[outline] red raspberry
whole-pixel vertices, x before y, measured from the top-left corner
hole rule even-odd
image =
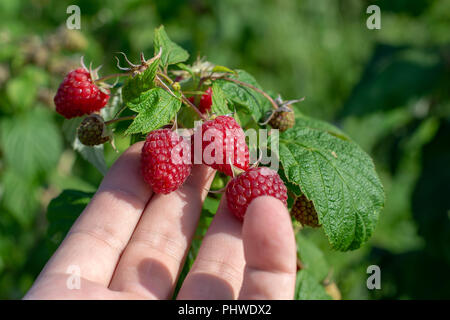
[[[206,113],[206,112],[211,110],[212,102],[212,91],[211,87],[207,87],[209,88],[205,91],[207,92],[201,96],[200,101],[198,105],[199,111],[202,113]],[[195,97],[193,96],[191,97],[189,97],[188,100],[195,105]]]
[[[189,144],[181,137],[176,133],[168,129],[160,129],[150,132],[147,136],[146,141],[142,149],[141,156],[141,171],[144,179],[152,188],[155,193],[160,193],[167,194],[176,190],[182,185],[191,172],[192,165],[189,160],[190,149]]]
[[[100,90],[96,84],[94,83],[88,70],[83,68],[79,68],[68,73],[68,74],[60,85],[54,98],[54,102],[56,107],[56,111],[67,119],[92,113],[98,111],[106,105],[109,99],[109,94],[106,94]]]
[[[228,208],[239,220],[243,221],[246,210],[251,201],[260,196],[271,196],[276,198],[283,202],[287,207],[287,190],[283,182],[277,173],[271,169],[266,167],[261,167],[257,168],[252,168],[231,180],[226,189],[226,197]]]
[[[199,109],[202,113],[206,113],[207,111],[211,110],[212,102],[212,88],[210,87],[208,87],[205,94],[202,95],[200,101],[199,105]]]
[[[229,116],[218,116],[216,119],[204,122],[201,128],[201,137],[199,136],[200,130],[197,130],[192,141],[193,145],[192,149],[196,159],[195,163],[200,162],[200,156],[203,163],[209,165],[213,168],[222,172],[229,176],[233,176],[232,168],[230,162],[235,167],[244,171],[248,169],[249,165],[249,151],[245,141],[245,136],[244,132],[235,119]],[[203,140],[201,151],[199,147],[196,148],[196,143],[200,144]]]

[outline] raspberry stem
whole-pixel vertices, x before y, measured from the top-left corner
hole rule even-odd
[[[171,86],[174,81],[166,74],[161,72],[157,72],[157,75],[163,77]]]
[[[117,122],[129,120],[132,120],[136,118],[136,115],[132,115],[130,116],[126,116],[114,119],[112,119],[108,121],[105,122],[105,125],[107,125]]]
[[[128,73],[118,73],[105,76],[98,79],[94,81],[96,83],[103,82],[109,79],[124,76],[128,76],[132,74],[131,72],[126,72]]]
[[[199,116],[202,120],[206,120],[206,117],[202,114],[198,108],[185,97],[183,93],[181,93],[182,97],[182,102],[184,103],[193,109]]]
[[[180,91],[181,95],[181,99],[183,103],[192,108],[199,116],[202,120],[206,120],[206,118],[195,105],[188,100],[185,96],[182,91]],[[173,80],[166,74],[162,72],[157,72],[157,80],[163,85],[165,89],[175,96],[172,92],[167,86],[159,77],[160,76],[169,82],[170,86],[173,82]]]

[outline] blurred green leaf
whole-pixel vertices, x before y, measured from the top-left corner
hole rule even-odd
[[[0,181],[4,191],[0,198],[2,204],[14,217],[22,226],[29,227],[32,223],[34,218],[34,214],[39,205],[37,189],[35,183],[28,180],[21,175],[11,170],[4,172]]]
[[[0,145],[6,164],[16,172],[24,176],[31,177],[39,173],[47,171],[55,167],[62,151],[62,144],[59,130],[55,126],[50,115],[46,110],[35,108],[26,113],[17,116],[12,118],[3,118],[0,123]]]
[[[299,254],[300,259],[302,263],[302,270],[307,270],[310,275],[314,277],[317,281],[322,282],[326,278],[328,274],[330,269],[323,253],[310,239],[301,234],[301,232],[297,232],[296,236],[297,244],[297,250]]]
[[[300,270],[297,274],[296,284],[295,291],[294,300],[331,300],[331,298],[326,292],[324,288],[318,281],[309,271],[305,270]]]
[[[36,97],[38,90],[39,86],[45,85],[47,78],[47,76],[44,71],[35,67],[29,66],[23,70],[20,75],[11,79],[6,85],[6,93],[13,108],[13,110],[26,110],[31,107]]]
[[[64,190],[59,196],[55,198],[49,203],[47,211],[47,217],[49,225],[47,231],[47,240],[53,252],[60,244],[75,221],[87,205],[95,193],[88,193],[75,190]]]
[[[355,87],[351,96],[341,111],[341,117],[352,115],[360,116],[382,110],[388,110],[401,107],[405,107],[409,101],[420,97],[429,93],[437,87],[440,79],[443,75],[444,66],[437,52],[415,48],[407,49],[403,47],[392,47],[381,45],[376,48],[374,55],[368,64],[360,81]]]

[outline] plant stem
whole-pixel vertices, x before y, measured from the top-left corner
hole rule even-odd
[[[199,116],[202,120],[206,120],[206,117],[201,113],[197,107],[186,98],[182,91],[180,91],[181,97],[181,101],[185,104],[193,109]],[[162,77],[171,84],[173,83],[173,80],[166,74],[162,72],[157,72],[157,74],[156,79],[161,83],[163,87],[173,95],[176,97],[170,89],[159,77],[160,76]]]
[[[174,81],[166,74],[161,72],[157,72],[157,75],[163,77],[168,83],[169,81],[170,86]]]
[[[127,76],[131,75],[131,72],[126,72],[128,73],[118,73],[105,76],[100,78],[94,81],[97,83],[98,82],[102,82],[109,79],[123,76]]]
[[[126,116],[110,120],[105,122],[105,125],[107,125],[117,122],[128,120],[132,120],[136,118],[136,115],[132,115],[130,116]]]
[[[264,96],[265,98],[269,100],[272,105],[272,106],[274,109],[278,109],[278,105],[277,104],[267,93],[260,89],[252,85],[235,79],[229,78],[221,78],[227,81],[233,82],[238,84],[244,86],[248,87],[256,91]]]
[[[206,117],[202,114],[198,108],[185,97],[183,93],[181,93],[182,98],[182,102],[184,103],[193,109],[199,116],[202,120],[206,120]]]

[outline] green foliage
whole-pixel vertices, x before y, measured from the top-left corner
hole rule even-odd
[[[214,82],[212,86],[212,104],[211,108],[212,112],[218,115],[221,115],[230,114],[231,112],[228,107],[224,92],[220,86],[217,82]]]
[[[326,293],[325,289],[321,286],[310,272],[306,270],[301,270],[297,273],[295,293],[294,296],[296,300],[331,300],[330,296]]]
[[[255,121],[259,121],[266,111],[270,110],[271,106],[267,99],[258,92],[246,86],[237,83],[219,79],[215,81],[222,90],[227,100],[239,107],[243,107],[254,119]],[[230,78],[238,80],[256,87],[260,89],[261,88],[254,78],[249,74],[242,70],[236,70],[237,76],[232,75]]]
[[[297,245],[297,249],[302,266],[302,270],[307,270],[310,275],[319,282],[323,282],[330,272],[330,268],[326,260],[323,252],[309,239],[300,233],[297,233],[296,237]]]
[[[134,105],[139,104],[142,100],[141,95],[145,93],[154,86],[153,83],[159,63],[159,58],[157,58],[141,73],[132,76],[127,79],[122,90],[123,99],[126,104],[130,104]]]
[[[64,131],[67,141],[71,142],[72,147],[75,151],[79,152],[82,157],[96,168],[103,175],[105,175],[107,171],[107,168],[104,155],[104,145],[91,146],[87,146],[81,143],[78,138],[77,133],[77,129],[83,119],[81,118],[65,119],[62,127]]]
[[[47,236],[48,244],[50,247],[51,252],[54,252],[62,241],[73,224],[78,217],[92,198],[93,193],[88,193],[75,190],[64,190],[59,196],[55,198],[49,203],[47,211],[47,217],[48,223]]]
[[[179,97],[175,97],[170,93],[160,88],[153,88],[140,96],[139,99],[134,101],[134,103],[129,103],[128,106],[131,110],[138,112],[137,116],[126,132],[127,134],[140,133],[147,133],[150,131],[158,128],[169,123],[175,116],[181,106],[181,101]]]
[[[319,221],[323,226],[332,246],[339,250],[357,249],[369,239],[375,227],[379,214],[384,202],[383,188],[376,174],[372,160],[355,143],[341,139],[324,131],[298,125],[280,135],[280,160],[285,171],[286,178],[291,182],[300,186],[302,192],[313,202],[319,217]]]
[[[161,64],[165,67],[171,64],[175,64],[180,63],[186,61],[189,57],[188,52],[169,39],[165,31],[164,26],[161,26],[155,30],[154,45],[155,55],[158,54],[159,50],[162,50]]]
[[[46,171],[53,167],[57,164],[62,147],[60,135],[48,111],[41,109],[35,109],[14,118],[2,118],[0,126],[0,144],[3,151],[4,160],[6,165],[17,172],[25,176],[33,176]]]

